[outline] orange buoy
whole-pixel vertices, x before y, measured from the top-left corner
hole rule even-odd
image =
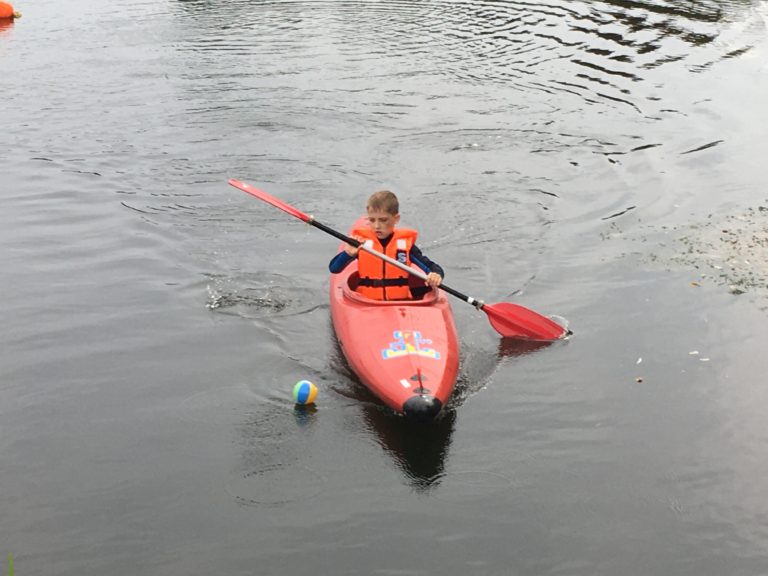
[[[12,19],[21,17],[20,13],[16,12],[11,4],[6,2],[0,1],[0,20],[8,19]]]

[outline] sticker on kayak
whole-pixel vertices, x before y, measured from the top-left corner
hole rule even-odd
[[[389,359],[396,358],[408,355],[416,355],[429,358],[440,359],[440,353],[434,349],[427,346],[433,343],[431,339],[424,339],[419,331],[394,331],[393,336],[395,341],[390,343],[388,348],[382,350],[382,355],[384,359]]]

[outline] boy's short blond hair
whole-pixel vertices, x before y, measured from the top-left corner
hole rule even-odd
[[[369,197],[367,205],[367,210],[382,210],[390,214],[395,215],[399,214],[399,202],[397,196],[392,192],[388,190],[382,190],[374,193]]]

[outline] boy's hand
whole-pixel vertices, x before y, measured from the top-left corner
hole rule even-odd
[[[427,285],[433,288],[439,286],[442,280],[442,276],[441,276],[435,272],[430,272],[425,280]]]
[[[345,244],[345,251],[349,256],[353,258],[357,257],[359,251],[359,247],[354,247],[349,244]],[[362,244],[364,240],[361,236],[354,236],[353,238]]]

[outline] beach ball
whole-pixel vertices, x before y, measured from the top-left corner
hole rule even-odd
[[[301,380],[294,385],[293,392],[294,401],[298,404],[303,405],[313,404],[317,396],[318,391],[316,386],[311,382],[307,380]]]

